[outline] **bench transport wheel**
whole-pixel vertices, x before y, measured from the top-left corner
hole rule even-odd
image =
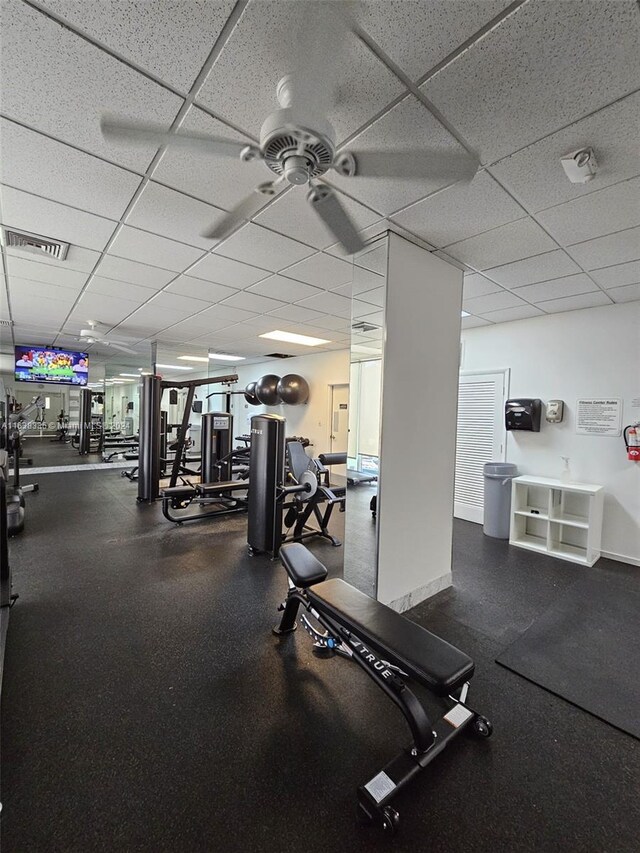
[[[490,737],[493,731],[493,727],[490,721],[485,717],[478,715],[473,722],[473,730],[476,735],[480,737],[486,738]]]
[[[382,826],[385,832],[389,835],[394,835],[397,831],[399,827],[399,823],[400,819],[399,814],[396,809],[390,806],[385,806],[382,810]]]

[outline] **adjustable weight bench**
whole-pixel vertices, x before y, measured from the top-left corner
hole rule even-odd
[[[314,641],[314,651],[324,656],[341,655],[358,664],[400,709],[404,715],[412,735],[412,743],[367,783],[358,788],[358,816],[364,822],[378,821],[391,834],[397,829],[399,814],[389,803],[396,793],[424,768],[465,728],[470,728],[477,736],[489,737],[493,731],[490,722],[467,705],[466,698],[474,667],[473,661],[462,651],[340,579],[326,580],[328,569],[301,543],[289,543],[280,548],[280,557],[290,579],[287,599],[278,607],[283,613],[280,623],[273,631],[279,636],[294,632],[300,605],[307,611],[301,618],[301,622]],[[421,684],[443,701],[447,710],[439,720],[432,722],[422,704],[407,684],[411,681]],[[309,619],[308,612],[323,629],[319,631]]]

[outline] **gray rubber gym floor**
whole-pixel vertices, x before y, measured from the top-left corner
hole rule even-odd
[[[136,507],[134,486],[114,471],[89,471],[39,476],[41,492],[28,496],[27,530],[11,543],[15,591],[21,595],[11,614],[2,709],[2,853],[117,851],[261,853],[389,850],[464,853],[506,851],[625,853],[638,850],[640,742],[497,665],[493,659],[576,578],[577,567],[484,538],[478,525],[455,522],[455,586],[408,614],[463,649],[477,661],[469,700],[493,721],[496,733],[487,742],[461,736],[397,801],[403,826],[393,842],[354,821],[355,790],[409,741],[403,718],[381,692],[345,659],[317,660],[302,630],[280,643],[270,632],[287,583],[280,565],[246,555],[246,521],[241,517],[177,528],[164,521],[157,507]],[[341,550],[317,541],[313,551],[338,573]],[[632,576],[636,570],[601,560],[598,572]],[[416,560],[428,559],[428,546],[416,530]],[[349,498],[367,504],[372,491],[354,489]],[[362,506],[363,536],[372,536],[370,514]]]

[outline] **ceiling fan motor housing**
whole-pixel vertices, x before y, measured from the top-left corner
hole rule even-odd
[[[290,183],[298,185],[307,183],[310,179],[325,173],[333,163],[335,147],[333,127],[324,119],[315,119],[311,122],[302,118],[299,111],[288,107],[277,110],[268,116],[261,128],[260,139],[260,148],[265,162],[269,169],[277,175],[283,177]]]

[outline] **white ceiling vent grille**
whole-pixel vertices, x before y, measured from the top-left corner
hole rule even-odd
[[[6,248],[12,247],[30,252],[39,253],[43,252],[58,260],[65,260],[69,248],[69,244],[61,241],[24,231],[21,231],[7,227],[2,228],[3,243]]]
[[[364,333],[375,330],[380,328],[379,326],[363,321],[357,321],[359,322],[353,323],[352,328],[354,331]]]

